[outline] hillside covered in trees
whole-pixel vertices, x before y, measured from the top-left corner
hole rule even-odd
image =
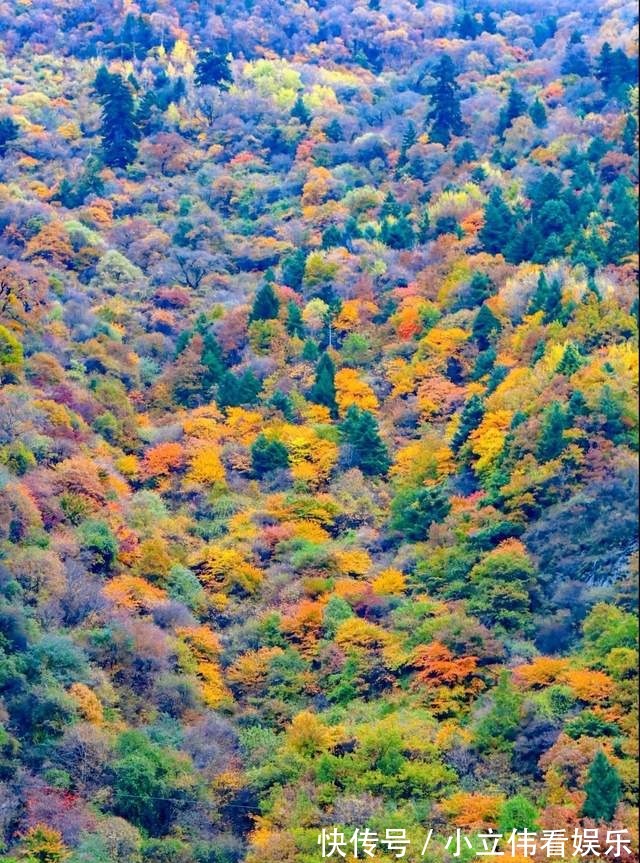
[[[623,0],[468,0],[467,4],[424,0],[139,0],[5,0],[0,3],[0,861],[62,863],[318,863],[320,829],[405,829],[412,843],[403,859],[417,863],[425,832],[434,830],[429,860],[453,861],[445,840],[455,832],[530,830],[629,830],[637,849],[637,61],[637,4]],[[387,863],[397,856],[381,848],[375,859]],[[570,842],[562,859],[582,859]]]

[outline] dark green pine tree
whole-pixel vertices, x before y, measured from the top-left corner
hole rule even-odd
[[[602,46],[600,54],[596,62],[596,66],[595,77],[599,79],[605,92],[608,93],[611,89],[613,81],[613,75],[612,52],[611,46],[609,42],[605,42]]]
[[[268,320],[277,318],[280,307],[280,303],[273,287],[270,282],[266,282],[258,291],[255,296],[253,306],[250,315],[250,321],[255,321]]]
[[[636,117],[632,114],[628,114],[626,118],[622,136],[623,146],[623,151],[626,155],[633,156],[638,148],[638,123]]]
[[[344,238],[342,233],[336,225],[332,224],[327,227],[323,233],[322,238],[322,245],[323,249],[335,248],[344,245]]]
[[[269,402],[269,405],[276,410],[281,412],[284,418],[289,422],[294,422],[296,418],[296,414],[292,400],[289,395],[278,389],[275,392]]]
[[[485,10],[483,14],[482,25],[482,31],[491,34],[495,34],[497,29],[496,27],[496,23],[491,14],[490,10]]]
[[[532,121],[537,128],[541,129],[547,127],[547,114],[545,106],[538,96],[536,98],[529,111],[529,115]]]
[[[464,40],[473,39],[478,35],[479,30],[479,26],[475,18],[469,11],[465,11],[458,23],[457,27],[460,38]]]
[[[567,46],[567,50],[561,66],[561,71],[563,75],[575,75],[581,77],[588,77],[591,73],[591,66],[589,56],[584,45],[580,41],[576,41],[572,38]]]
[[[270,439],[263,434],[259,434],[251,447],[251,454],[252,468],[255,475],[260,478],[273,471],[279,469],[286,469],[289,465],[289,457],[287,449],[281,441],[274,439]]]
[[[427,119],[430,124],[430,134],[431,140],[446,146],[450,143],[452,135],[462,135],[465,128],[461,114],[459,93],[460,89],[456,79],[456,70],[450,55],[443,54],[433,73],[434,83],[428,91],[431,101],[431,107],[427,115]]]
[[[559,374],[569,377],[581,368],[582,364],[582,358],[575,344],[569,343],[565,348],[561,359],[556,369]]]
[[[626,177],[620,176],[612,185],[608,200],[611,208],[611,218],[614,223],[608,239],[607,257],[609,262],[618,264],[624,262],[625,258],[635,252],[637,247],[638,227],[638,203],[629,181]]]
[[[301,309],[295,302],[290,301],[287,306],[287,317],[285,326],[288,334],[292,336],[296,336],[300,338],[304,337],[304,324]]]
[[[491,372],[494,366],[496,360],[497,354],[494,347],[490,347],[489,349],[479,353],[474,364],[470,377],[472,381],[476,381],[480,379]]]
[[[291,111],[291,116],[299,120],[302,125],[309,125],[311,121],[312,116],[305,104],[301,93],[298,93],[295,103]]]
[[[608,384],[603,387],[601,395],[599,400],[597,412],[602,416],[602,430],[606,437],[615,442],[619,441],[626,431],[626,427],[623,419],[624,413],[619,398]]]
[[[564,448],[566,443],[564,435],[564,431],[566,426],[566,416],[559,402],[554,401],[545,412],[538,441],[537,452],[537,458],[542,462],[546,462],[555,458],[561,453]]]
[[[482,398],[477,394],[473,394],[465,404],[460,417],[460,422],[451,442],[451,446],[454,452],[457,452],[467,440],[471,432],[478,428],[484,416],[484,404]]]
[[[425,208],[422,213],[418,222],[418,229],[417,236],[418,242],[422,244],[426,243],[429,237],[430,229],[430,217],[427,208]]]
[[[335,416],[337,408],[336,404],[335,373],[335,366],[330,356],[325,351],[320,358],[316,367],[315,376],[315,381],[311,389],[309,396],[312,402],[323,405],[330,409],[333,416]]]
[[[0,118],[0,157],[5,155],[10,142],[17,139],[19,130],[18,126],[11,117],[8,116]]]
[[[306,253],[301,249],[296,249],[291,255],[284,259],[282,266],[282,282],[297,291],[301,288],[304,275],[306,260]]]
[[[317,362],[319,355],[319,351],[317,343],[312,339],[307,338],[304,344],[301,356],[304,361],[309,362]]]
[[[228,89],[233,79],[228,57],[226,55],[218,54],[210,50],[205,50],[198,53],[195,71],[195,82],[197,87],[208,86],[214,86],[224,90]]]
[[[544,312],[544,322],[547,323],[557,318],[562,310],[562,293],[560,283],[555,278],[550,285],[546,278],[545,274],[541,271],[538,281],[536,289],[529,302],[526,313],[531,314],[540,311]]]
[[[250,369],[241,375],[236,375],[226,370],[220,380],[218,386],[216,401],[221,408],[254,404],[262,385]]]
[[[133,161],[137,154],[137,142],[140,136],[140,132],[136,117],[135,105],[131,86],[118,74],[110,74],[104,65],[97,73],[94,83],[94,88],[102,108],[101,125],[102,150],[105,163],[112,167],[125,167]]]
[[[337,118],[333,118],[324,129],[326,135],[329,140],[335,143],[344,140],[344,133],[341,124]]]
[[[415,242],[415,234],[411,223],[405,215],[402,215],[394,221],[384,218],[381,225],[380,238],[384,244],[393,249],[404,249],[411,248]]]
[[[479,238],[484,250],[492,254],[503,254],[512,236],[515,226],[514,216],[504,200],[500,188],[494,188],[491,193],[484,212],[484,222],[479,232]]]
[[[622,796],[622,783],[619,775],[601,749],[596,754],[589,768],[584,788],[586,797],[582,810],[582,815],[597,821],[611,822]]]
[[[637,79],[637,62],[625,54],[620,48],[612,50],[609,42],[604,42],[596,64],[596,76],[600,81],[607,97],[615,98],[620,101],[624,99],[627,87]]]
[[[455,311],[463,308],[472,309],[481,306],[483,302],[495,293],[495,287],[489,276],[484,273],[478,272],[474,272],[469,285],[460,292],[454,306]]]
[[[444,520],[451,510],[451,505],[445,490],[443,486],[436,486],[426,487],[422,486],[399,491],[391,503],[391,516],[390,525],[392,529],[399,532],[407,541],[421,541],[427,538],[428,532],[432,523],[438,523]]]
[[[398,162],[398,166],[401,167],[407,163],[407,151],[417,142],[417,131],[415,125],[412,121],[409,121],[403,135]]]
[[[201,357],[201,362],[206,371],[206,376],[205,387],[208,388],[219,382],[225,371],[225,365],[223,351],[214,333],[207,331],[203,337],[203,347]]]
[[[572,427],[578,417],[585,416],[589,413],[588,405],[584,396],[580,390],[574,390],[572,393],[568,403],[567,412],[567,423],[568,427]]]
[[[502,137],[505,131],[511,126],[513,120],[522,115],[527,111],[527,104],[522,94],[514,84],[511,84],[506,106],[500,112],[497,134]]]
[[[472,327],[472,337],[476,342],[480,351],[484,351],[490,347],[493,334],[501,332],[502,326],[501,322],[485,303],[479,310],[474,320]]]
[[[380,208],[379,215],[380,219],[390,216],[397,218],[403,213],[403,210],[397,199],[391,191],[388,191]]]
[[[454,153],[454,163],[459,166],[465,163],[471,162],[477,159],[477,153],[475,148],[470,141],[465,141],[457,147]]]
[[[350,448],[350,463],[357,467],[366,475],[372,476],[386,474],[390,464],[388,449],[380,437],[377,420],[370,412],[353,405],[348,408],[340,427],[341,438]]]

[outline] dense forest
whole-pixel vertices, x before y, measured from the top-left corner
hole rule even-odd
[[[417,863],[429,829],[431,861],[473,860],[481,830],[590,830],[604,853],[607,831],[627,829],[637,849],[637,279],[638,89],[636,4],[625,0],[467,0],[226,0],[3,0],[0,4],[0,860],[7,863],[319,863],[318,832],[404,829],[412,843],[402,859]],[[457,855],[446,839],[461,829],[471,840]],[[560,860],[596,858],[570,843]],[[388,863],[400,855],[381,846],[374,859]]]

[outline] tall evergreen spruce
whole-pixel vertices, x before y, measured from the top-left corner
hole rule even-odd
[[[370,412],[353,405],[348,408],[343,421],[340,426],[340,432],[343,440],[350,448],[351,462],[366,475],[377,475],[386,473],[390,465],[389,453],[386,446],[380,437],[377,420]]]
[[[272,285],[268,281],[257,291],[250,316],[250,320],[254,321],[275,319],[278,315],[280,303]]]
[[[451,446],[454,452],[458,451],[466,441],[472,431],[474,431],[480,424],[484,416],[484,404],[481,396],[477,394],[473,394],[465,404],[461,414],[459,425],[452,439]]]
[[[198,87],[207,86],[215,86],[221,89],[227,89],[233,80],[232,74],[227,56],[216,53],[210,50],[206,50],[198,53],[198,57],[195,69],[195,82]]]
[[[326,406],[335,415],[336,410],[335,367],[331,358],[325,351],[320,358],[316,367],[315,381],[310,393],[310,398],[314,403]]]
[[[497,133],[502,136],[516,118],[524,114],[527,110],[527,104],[523,96],[516,86],[512,85],[509,92],[507,103],[500,113]]]
[[[583,816],[599,821],[611,822],[622,795],[622,788],[620,776],[604,754],[602,750],[598,750],[589,768],[584,788],[586,796],[582,811]]]
[[[502,327],[501,322],[485,303],[479,310],[474,320],[472,327],[472,336],[478,345],[480,351],[484,351],[490,347],[492,334],[501,332]]]
[[[556,318],[560,313],[562,309],[562,291],[560,283],[555,278],[550,285],[543,271],[539,276],[536,289],[529,302],[526,313],[531,314],[540,311],[544,312],[544,322],[547,323]]]
[[[462,135],[465,129],[460,110],[459,86],[456,79],[456,70],[450,55],[444,54],[441,58],[433,73],[435,81],[428,91],[431,101],[431,107],[426,118],[430,124],[430,137],[432,141],[447,146],[450,142],[452,135]]]
[[[11,117],[2,117],[0,120],[0,156],[4,156],[11,141],[15,140],[18,136],[19,130],[18,126]]]
[[[529,113],[530,118],[536,127],[541,129],[547,127],[547,113],[543,102],[537,97],[531,106]]]
[[[135,159],[137,154],[137,142],[141,136],[137,120],[133,93],[130,85],[118,73],[112,74],[103,65],[97,74],[93,84],[102,108],[101,123],[102,152],[105,163],[112,167],[125,167]]]
[[[282,442],[276,439],[271,439],[263,434],[259,434],[251,447],[251,452],[252,468],[255,475],[260,479],[272,471],[288,467],[289,461],[288,451]]]
[[[512,237],[515,226],[514,216],[504,200],[500,188],[494,188],[491,193],[484,212],[484,221],[479,233],[479,238],[485,250],[493,254],[503,253]]]
[[[545,414],[543,421],[537,448],[537,456],[540,461],[545,462],[549,461],[557,457],[561,453],[565,446],[564,432],[566,423],[566,416],[559,402],[555,401],[550,405]]]
[[[299,120],[300,123],[304,125],[309,125],[311,121],[312,117],[303,100],[302,94],[298,93],[297,97],[291,112],[291,116]]]

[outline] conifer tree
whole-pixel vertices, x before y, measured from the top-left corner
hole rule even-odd
[[[452,135],[462,135],[465,128],[461,114],[459,92],[460,88],[456,80],[456,72],[454,64],[449,55],[443,54],[433,74],[435,82],[429,89],[428,94],[431,99],[431,107],[426,119],[430,122],[430,136],[433,141],[447,146],[450,142]]]
[[[325,406],[330,409],[332,415],[335,415],[337,409],[335,395],[336,397],[335,380],[335,368],[330,356],[325,351],[320,358],[316,367],[315,380],[310,392],[310,397],[311,401]]]
[[[305,270],[306,258],[306,253],[301,249],[297,249],[282,262],[282,282],[295,290],[299,290],[302,284]]]
[[[588,412],[588,406],[584,396],[580,390],[574,390],[572,393],[568,403],[567,412],[567,425],[570,427],[574,425],[576,419],[580,416],[585,416]]]
[[[613,50],[608,42],[604,42],[596,64],[596,76],[600,81],[607,96],[621,100],[628,85],[633,83],[637,77],[637,62],[628,57],[620,48]]]
[[[489,10],[485,10],[483,13],[482,26],[482,30],[487,33],[492,34],[496,34],[496,24]]]
[[[467,440],[470,433],[476,429],[480,424],[484,415],[484,404],[482,398],[477,394],[473,394],[465,404],[460,417],[460,422],[451,442],[451,446],[454,452],[457,452]]]
[[[506,106],[500,112],[498,127],[497,131],[498,135],[502,136],[516,118],[525,113],[527,109],[527,105],[523,96],[516,86],[512,83],[510,89]]]
[[[495,188],[491,193],[484,212],[484,223],[479,232],[479,238],[485,251],[495,254],[504,253],[514,229],[514,218],[512,212],[504,201],[500,188]]]
[[[418,224],[418,230],[417,234],[418,242],[423,244],[427,242],[430,230],[430,220],[428,211],[425,207],[420,217]]]
[[[0,120],[0,156],[4,156],[7,150],[9,143],[17,138],[18,136],[19,127],[18,126],[11,117],[2,117]]]
[[[281,441],[268,438],[263,434],[259,434],[251,447],[251,452],[252,468],[255,475],[259,478],[263,478],[266,474],[278,469],[283,469],[289,466],[289,457],[287,449]]]
[[[636,151],[638,144],[638,123],[636,117],[632,114],[628,114],[626,118],[622,136],[623,144],[623,150],[626,155],[633,156]]]
[[[558,373],[568,377],[575,373],[582,365],[582,359],[577,348],[573,343],[569,343],[564,350],[563,355],[556,369]]]
[[[477,36],[479,28],[474,16],[468,11],[465,11],[460,20],[457,27],[460,38],[465,40],[469,39],[473,39]]]
[[[476,149],[470,141],[465,141],[457,147],[454,153],[454,163],[459,166],[467,162],[474,161],[477,157]]]
[[[214,333],[208,330],[203,337],[203,346],[201,358],[201,362],[206,371],[206,379],[205,386],[209,387],[218,382],[224,373],[225,369],[225,363],[222,349]]]
[[[344,239],[341,231],[336,225],[332,224],[326,228],[322,235],[322,248],[324,249],[335,248],[344,244]]]
[[[324,129],[325,134],[330,141],[336,143],[344,139],[344,133],[341,124],[337,118],[333,118]]]
[[[387,218],[383,219],[381,227],[380,238],[384,244],[393,249],[402,249],[411,248],[414,244],[415,240],[415,236],[413,228],[410,222],[405,215],[402,215],[393,221]]]
[[[422,486],[399,491],[393,500],[391,507],[392,515],[390,525],[392,529],[400,532],[406,540],[419,541],[426,539],[431,524],[443,521],[451,510],[451,505],[445,490],[443,486],[434,486],[426,487]]]
[[[601,749],[596,754],[589,768],[584,788],[586,796],[582,811],[582,815],[598,821],[610,822],[613,818],[618,804],[622,795],[622,786],[619,774],[609,761]]]
[[[290,301],[287,306],[287,318],[285,326],[288,334],[292,336],[303,337],[304,333],[304,324],[301,311],[298,305],[294,302]]]
[[[540,461],[545,462],[549,461],[557,457],[561,453],[565,446],[564,432],[566,423],[566,416],[559,402],[555,401],[549,407],[545,413],[538,442],[537,451],[537,456]]]
[[[195,82],[197,87],[208,86],[213,86],[226,90],[233,81],[233,79],[228,57],[210,50],[205,50],[198,53],[195,71]]]
[[[485,350],[490,347],[492,334],[499,332],[502,328],[501,322],[486,304],[480,308],[474,320],[472,327],[472,335],[478,346],[481,351]]]
[[[403,135],[398,162],[398,167],[403,167],[407,162],[407,151],[417,142],[417,131],[415,125],[412,121],[409,121]]]
[[[598,412],[603,418],[602,430],[607,437],[614,441],[618,440],[624,433],[626,429],[623,419],[623,412],[619,398],[608,384],[603,387],[598,406]]]
[[[547,127],[547,115],[546,108],[538,96],[533,103],[529,111],[529,116],[536,127],[541,129]]]
[[[271,283],[267,281],[258,291],[256,294],[250,316],[250,321],[270,320],[278,317],[280,303],[278,298]]]
[[[377,475],[386,473],[390,465],[390,461],[387,448],[380,437],[377,420],[370,412],[351,404],[340,426],[341,437],[350,448],[351,462],[367,475]]]
[[[634,254],[637,246],[638,226],[638,203],[628,179],[620,176],[612,185],[608,198],[611,206],[611,217],[614,224],[610,232],[607,247],[607,255],[609,263],[622,263],[628,255]]]
[[[136,143],[140,136],[140,132],[136,117],[135,105],[131,86],[118,74],[112,74],[103,66],[97,73],[94,83],[94,89],[98,96],[102,109],[102,121],[101,126],[102,150],[105,163],[112,167],[125,167],[133,161],[138,153]]]
[[[544,312],[544,322],[547,323],[557,317],[561,310],[562,306],[562,293],[560,283],[555,279],[549,284],[544,272],[540,272],[536,289],[529,302],[526,313],[531,314],[540,311]]]
[[[254,404],[262,385],[250,369],[249,370],[240,375],[236,375],[228,371],[224,372],[219,382],[216,400],[220,407],[232,407]]]
[[[312,116],[305,104],[301,93],[298,93],[297,97],[291,112],[291,116],[298,119],[301,124],[306,125],[310,124]]]

